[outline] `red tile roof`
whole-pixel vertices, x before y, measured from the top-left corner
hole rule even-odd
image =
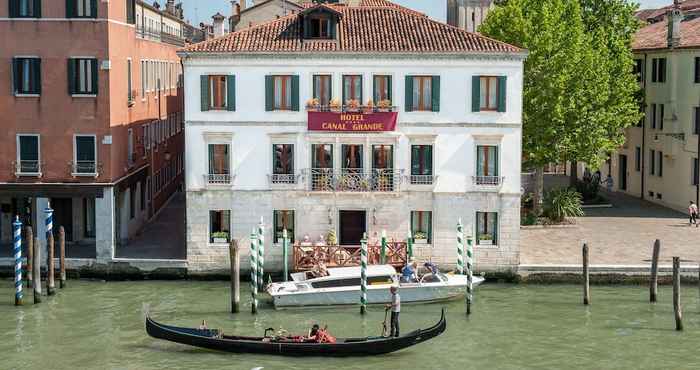
[[[339,5],[331,6],[342,14],[337,33],[337,40],[305,40],[301,38],[298,15],[294,14],[206,41],[186,47],[183,52],[206,53],[250,52],[254,53],[277,52],[377,52],[402,53],[521,53],[525,50],[475,33],[471,33],[449,25],[433,20],[421,13],[398,5],[386,0],[360,0],[359,6]]]
[[[665,20],[645,26],[639,30],[636,34],[631,47],[635,50],[668,49],[667,33],[668,29],[667,20]],[[700,17],[693,19],[681,22],[681,38],[679,48],[696,48],[700,47]]]
[[[665,16],[667,12],[673,8],[673,5],[669,5],[667,6],[655,9],[645,9],[638,11],[636,15],[640,19],[644,21],[658,21]],[[691,11],[700,10],[700,0],[686,0],[680,2],[679,5],[682,11],[686,12]]]

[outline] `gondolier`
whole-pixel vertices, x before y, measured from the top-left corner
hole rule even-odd
[[[390,288],[391,296],[392,294],[391,304],[386,305],[387,309],[391,309],[391,314],[390,337],[399,337],[399,316],[401,308],[401,300],[398,290],[397,286],[393,285]]]

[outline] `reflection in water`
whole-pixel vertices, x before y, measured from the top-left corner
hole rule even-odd
[[[241,313],[230,314],[228,282],[171,281],[167,282],[115,282],[105,283],[76,281],[53,297],[45,297],[45,304],[16,307],[0,303],[0,369],[67,369],[98,368],[110,369],[219,368],[247,370],[254,368],[277,369],[361,369],[392,370],[398,367],[439,369],[490,368],[531,369],[552,368],[582,369],[595,368],[635,369],[662,363],[664,368],[685,369],[700,368],[700,357],[695,355],[700,336],[700,317],[692,310],[698,307],[697,290],[691,287],[683,294],[685,331],[679,334],[673,330],[673,312],[670,298],[651,307],[647,302],[645,289],[638,287],[594,287],[595,300],[589,308],[580,304],[580,288],[569,286],[531,286],[485,285],[478,288],[473,314],[467,319],[463,300],[446,303],[448,329],[442,336],[409,349],[385,356],[357,359],[289,358],[253,355],[235,355],[194,348],[149,338],[144,329],[144,318],[147,313],[165,324],[196,327],[206,318],[209,327],[223,329],[226,334],[261,335],[266,327],[282,328],[292,333],[306,333],[312,324],[328,325],[333,335],[356,337],[380,335],[384,316],[383,306],[370,306],[367,315],[361,316],[358,307],[274,311],[268,307],[262,308],[257,316],[250,315],[250,300],[246,285],[241,293]],[[438,319],[442,304],[406,305],[402,307],[401,326],[406,332],[431,325]],[[13,298],[12,281],[0,284],[0,297]],[[661,287],[660,297],[670,297],[670,287]],[[26,356],[31,351],[42,356]],[[673,348],[673,357],[665,352]]]

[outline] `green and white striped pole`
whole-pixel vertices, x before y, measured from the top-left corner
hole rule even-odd
[[[386,257],[387,241],[386,230],[382,230],[381,233],[381,241],[380,260],[380,264],[386,264]]]
[[[287,229],[283,229],[283,281],[286,282],[288,281],[288,253],[289,241]]]
[[[462,220],[459,218],[457,226],[457,273],[460,275],[464,274],[464,260],[463,262],[464,255],[463,232]]]
[[[252,315],[257,313],[258,300],[257,302],[257,257],[256,244],[257,246],[255,228],[250,235],[250,260],[251,276],[250,281],[252,298],[251,311]]]
[[[361,309],[360,311],[363,316],[366,313],[367,297],[367,264],[368,260],[367,239],[365,232],[361,241],[361,297],[360,301],[361,305]]]
[[[467,237],[466,260],[467,287],[466,290],[466,297],[467,315],[471,314],[471,305],[473,301],[473,242],[471,235]]]
[[[412,259],[413,255],[413,238],[412,233],[410,228],[409,226],[407,237],[407,261],[409,261]]]
[[[264,229],[263,218],[261,216],[257,231],[257,236],[258,248],[257,246],[258,254],[258,260],[257,258],[258,266],[258,288],[261,292],[264,288]]]

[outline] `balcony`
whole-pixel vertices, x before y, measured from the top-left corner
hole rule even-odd
[[[504,177],[500,176],[473,176],[473,185],[484,188],[497,189],[503,184]]]
[[[299,176],[295,174],[272,174],[268,176],[271,185],[292,185],[297,184]]]
[[[308,187],[310,191],[331,192],[392,192],[399,191],[402,178],[403,170],[385,169],[374,169],[368,173],[361,169],[347,169],[339,170],[315,168],[309,170],[308,181]]]
[[[37,160],[21,160],[13,162],[15,169],[15,176],[20,177],[41,177],[42,173],[41,174],[42,163]]]
[[[158,28],[144,27],[138,24],[136,26],[136,33],[137,37],[150,40],[159,41],[173,45],[181,47],[185,45],[185,39],[179,36],[175,35],[165,32]]]
[[[396,106],[386,105],[379,106],[371,105],[341,105],[337,104],[325,105],[315,104],[311,102],[306,105],[307,112],[323,112],[346,113],[368,113],[391,112],[396,112],[398,111]]]
[[[79,160],[70,163],[71,175],[74,177],[93,177],[97,178],[101,170],[101,165],[95,161],[83,160]]]
[[[228,186],[232,184],[233,176],[229,174],[204,174],[204,180],[205,184],[209,185],[218,186]]]
[[[417,185],[430,186],[434,184],[437,178],[437,176],[431,175],[410,175],[409,177],[408,175],[409,183],[412,185]]]

